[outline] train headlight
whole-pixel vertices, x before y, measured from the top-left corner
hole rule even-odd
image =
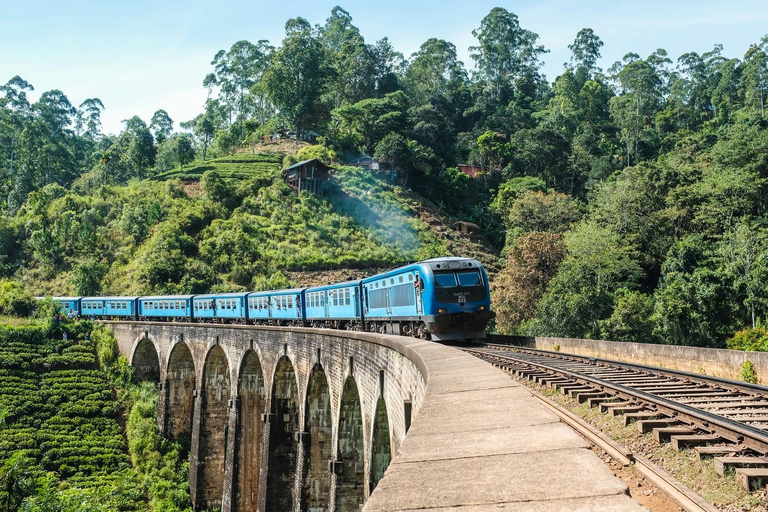
[[[446,313],[447,311],[447,309],[441,308],[438,311],[438,313]]]
[[[485,310],[485,306],[480,306],[478,309],[478,311],[482,311]]]

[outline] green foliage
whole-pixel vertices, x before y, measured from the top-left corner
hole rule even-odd
[[[338,155],[334,152],[326,147],[320,144],[316,145],[302,147],[298,152],[295,157],[297,161],[302,161],[306,160],[317,159],[324,163],[329,164],[331,160],[338,159]]]
[[[759,380],[753,364],[751,360],[746,359],[742,365],[740,376],[741,380],[745,382],[753,384],[757,384]]]
[[[229,180],[244,180],[254,178],[265,178],[271,180],[278,176],[282,161],[281,155],[267,154],[254,154],[242,153],[204,161],[185,162],[191,165],[185,169],[177,168],[157,175],[153,179],[161,181],[172,179],[190,180],[195,181],[200,180],[204,173],[208,171],[215,171],[223,178]]]
[[[755,351],[765,352],[768,351],[768,331],[765,327],[760,326],[746,329],[739,331],[732,337],[727,340],[727,348],[734,350]]]
[[[24,288],[20,283],[8,280],[0,280],[0,314],[4,315],[25,317],[30,315],[35,309],[36,305],[34,297],[28,292]]]

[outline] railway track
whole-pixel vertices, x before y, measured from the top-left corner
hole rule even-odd
[[[635,423],[641,433],[651,432],[658,443],[669,442],[674,449],[693,448],[700,458],[712,456],[718,475],[734,470],[739,483],[750,492],[768,484],[768,387],[667,369],[520,347],[487,344],[476,348],[464,348],[468,352],[509,372],[562,392],[614,416],[623,416],[625,424]]]

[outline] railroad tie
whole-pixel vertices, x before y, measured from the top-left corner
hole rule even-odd
[[[639,411],[641,412],[629,413],[624,414],[624,425],[627,426],[636,421],[640,420],[663,419],[664,415],[660,413],[651,411]]]
[[[704,458],[719,456],[726,456],[744,453],[744,447],[733,445],[724,445],[722,446],[698,446],[694,448],[698,459],[701,460]]]
[[[651,419],[639,420],[635,422],[636,426],[640,432],[644,434],[652,431],[657,428],[670,427],[679,424],[678,420],[671,418],[663,418],[661,419]]]
[[[744,489],[750,492],[757,490],[764,486],[768,480],[768,469],[762,468],[736,468],[736,475],[737,479]]]
[[[746,457],[722,456],[714,458],[714,467],[717,474],[722,477],[729,468],[768,468],[768,458],[762,457]]]
[[[669,442],[672,436],[683,435],[692,435],[696,433],[696,430],[690,427],[663,427],[653,429],[653,437],[656,442],[660,443]]]
[[[691,435],[674,435],[670,437],[671,446],[674,450],[679,451],[685,448],[689,448],[697,446],[720,442],[722,442],[722,437],[715,435],[706,435],[695,434]]]

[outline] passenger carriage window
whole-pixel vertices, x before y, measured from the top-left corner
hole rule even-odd
[[[414,277],[413,274],[409,274],[408,276],[408,280],[411,281],[413,281]]]
[[[478,286],[482,285],[482,281],[479,272],[475,270],[470,271],[465,271],[457,272],[458,281],[461,286],[468,287]]]
[[[399,283],[403,283],[404,279],[403,276],[399,276]]]
[[[456,286],[456,280],[455,276],[453,272],[448,272],[446,273],[435,273],[435,286],[438,288],[447,288]]]
[[[293,309],[293,305],[294,299],[291,295],[289,298],[288,296],[288,307],[289,309]]]
[[[345,305],[349,306],[351,302],[350,301],[350,291],[351,290],[347,289],[345,291]]]

